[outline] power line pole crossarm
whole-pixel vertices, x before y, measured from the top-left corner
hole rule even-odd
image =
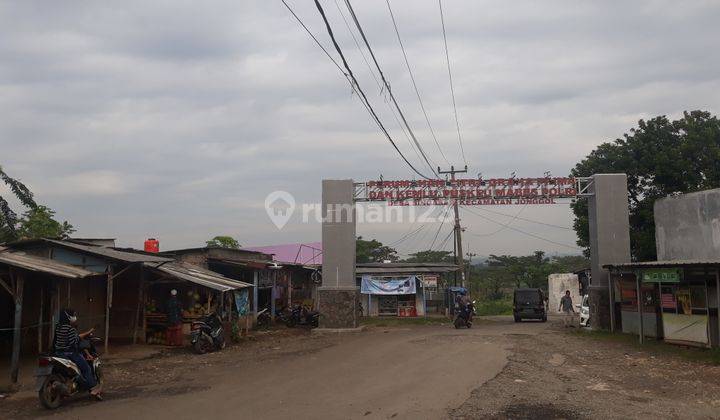
[[[462,231],[460,224],[459,211],[457,199],[453,199],[453,203],[455,222],[454,226],[455,238],[455,248],[454,258],[455,264],[460,267],[461,279],[461,285],[465,288],[465,278],[464,261],[461,235]],[[460,173],[467,173],[467,165],[461,170],[455,170],[454,166],[451,166],[449,171],[442,171],[438,166],[438,174],[450,174],[451,180],[453,184],[456,179],[455,174]],[[457,272],[455,272],[455,284],[457,287]]]

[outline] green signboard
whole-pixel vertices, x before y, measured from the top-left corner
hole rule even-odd
[[[682,279],[682,269],[678,268],[655,268],[651,269],[640,270],[638,274],[641,274],[641,279],[643,283],[679,283]]]

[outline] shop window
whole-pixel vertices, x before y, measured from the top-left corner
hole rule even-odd
[[[662,312],[667,313],[678,313],[678,305],[675,294],[675,286],[661,286],[661,304]]]

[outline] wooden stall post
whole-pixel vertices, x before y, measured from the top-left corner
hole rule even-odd
[[[140,316],[141,316],[144,297],[144,277],[145,273],[143,265],[140,265],[140,275],[138,287],[138,296],[135,317],[134,315],[133,330],[133,344],[137,344],[138,329],[140,324]]]
[[[38,320],[38,353],[42,353],[42,344],[43,322],[44,296],[44,292],[45,288],[44,285],[40,288],[39,313]]]
[[[716,272],[715,270],[716,280],[716,304],[718,311],[718,345],[720,348],[720,267],[716,266]],[[709,307],[708,309],[708,314],[709,312]]]
[[[615,334],[615,309],[614,286],[614,278],[613,273],[615,272],[611,270],[608,276],[608,291],[610,310],[610,332]]]
[[[110,313],[112,305],[113,291],[113,267],[109,266],[107,281],[106,300],[105,327],[104,342],[104,353],[105,355],[109,354],[109,329]]]
[[[644,340],[643,315],[642,309],[641,286],[642,271],[639,271],[636,275],[637,299],[638,310],[639,320],[639,340],[640,344],[643,344]]]
[[[288,293],[287,291],[288,297],[288,302],[287,304],[289,308],[293,308],[292,301],[292,277],[291,273],[286,273],[287,283],[287,287]]]
[[[254,318],[253,322],[257,322],[258,304],[258,286],[259,282],[258,280],[259,276],[259,272],[255,269],[253,272],[253,294],[252,298],[253,304],[252,302],[253,308],[253,318]],[[271,313],[271,318],[274,319],[274,313]]]
[[[11,278],[14,277],[15,288],[14,289],[15,310],[14,319],[13,344],[11,363],[11,381],[14,385],[18,382],[19,364],[21,344],[22,337],[21,330],[22,315],[23,293],[24,280],[22,276],[16,273],[13,277],[13,270],[11,270]]]
[[[54,338],[54,331],[57,324],[58,320],[60,305],[60,288],[57,282],[54,282],[52,288],[52,296],[50,300],[51,314],[51,321],[48,338],[49,348],[52,349]]]

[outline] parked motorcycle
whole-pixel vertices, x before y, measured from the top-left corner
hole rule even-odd
[[[456,310],[456,316],[454,322],[454,327],[457,329],[464,327],[471,328],[473,321],[473,316],[475,313],[474,302],[463,310]]]
[[[258,312],[257,317],[257,328],[260,329],[269,329],[272,319],[271,321],[270,311],[267,309],[269,308],[265,308]]]
[[[222,350],[226,346],[221,317],[216,313],[212,313],[201,318],[197,321],[193,322],[191,328],[191,345],[194,351],[198,354],[203,354],[214,351]]]
[[[69,359],[61,356],[41,355],[38,360],[38,368],[36,372],[37,381],[36,386],[40,402],[46,409],[57,409],[61,404],[63,399],[73,396],[82,391],[88,391],[81,387],[81,373],[77,365]],[[94,344],[101,342],[101,339],[90,334],[79,342],[79,350],[85,357],[98,384],[98,391],[102,389],[103,378],[101,362]]]
[[[315,328],[319,326],[319,313],[316,311],[309,310],[305,307],[301,305],[296,305],[291,311],[288,315],[286,322],[287,327],[292,328],[296,326],[308,326],[311,328]]]

